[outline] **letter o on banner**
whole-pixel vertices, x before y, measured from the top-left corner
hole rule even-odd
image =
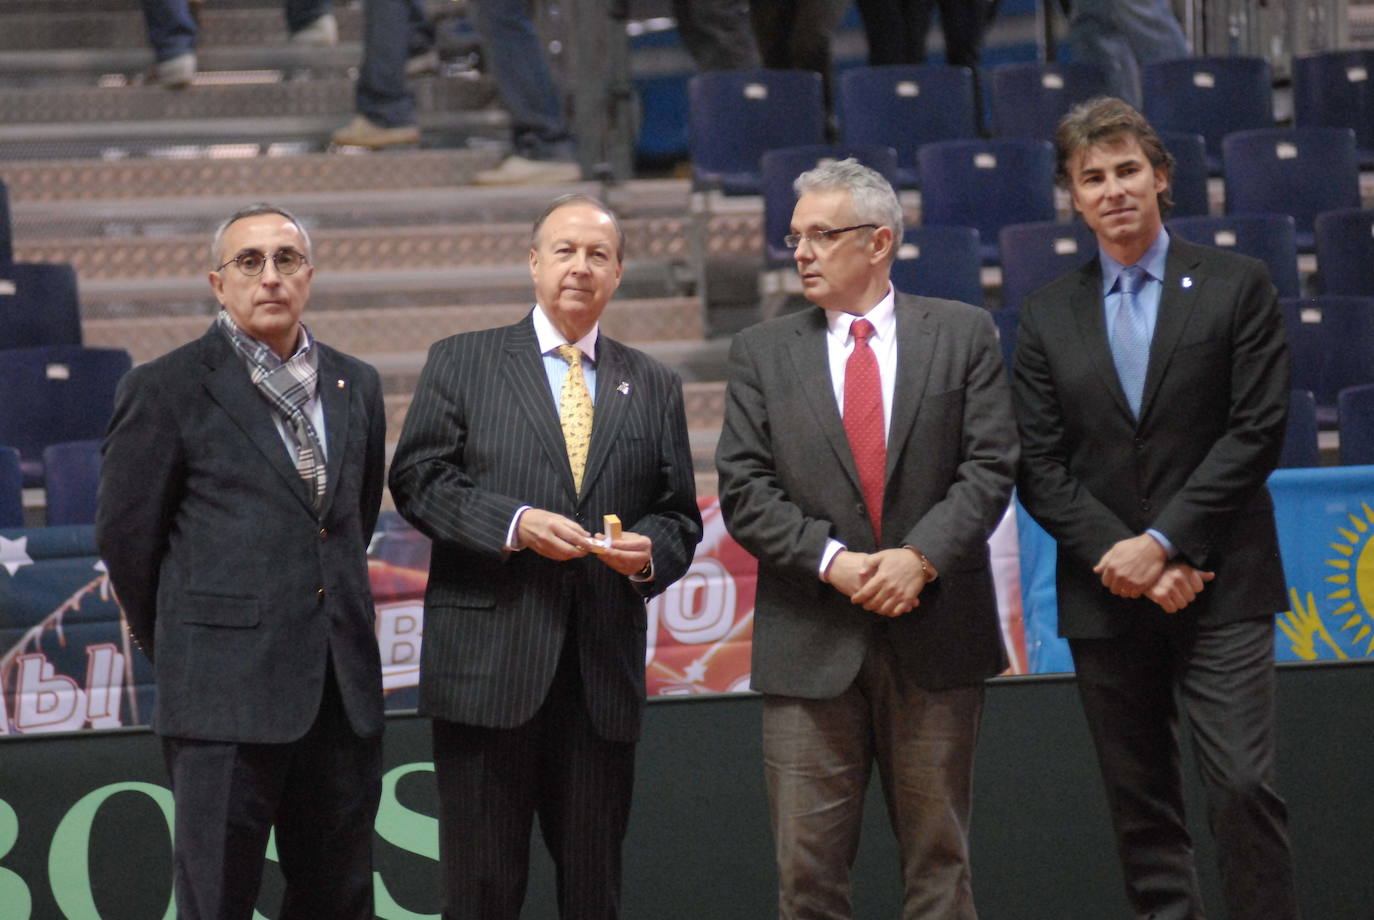
[[[0,916],[22,920],[30,920],[32,909],[32,898],[24,879],[10,869],[0,867],[0,905],[5,905],[0,910]],[[17,815],[12,807],[4,800],[0,800],[0,860],[9,854],[18,838],[19,827]]]
[[[52,838],[48,862],[49,878],[57,905],[69,920],[101,920],[94,901],[89,870],[89,854],[90,838],[95,816],[105,801],[121,792],[139,792],[151,798],[162,810],[170,835],[174,827],[174,810],[172,793],[167,788],[143,782],[122,782],[98,788],[77,801],[58,826]],[[176,914],[174,896],[169,895],[168,907],[161,920],[173,920]]]

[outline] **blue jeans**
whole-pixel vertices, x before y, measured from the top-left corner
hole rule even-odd
[[[433,43],[433,30],[426,18],[420,0],[365,0],[364,9],[363,57],[355,90],[355,110],[375,123],[385,127],[399,127],[415,124],[415,96],[408,86],[405,71],[407,57],[425,52]]]
[[[190,14],[188,0],[141,0],[150,45],[154,51],[156,60],[160,62],[194,50],[197,37],[197,28]],[[288,32],[298,31],[320,17],[332,11],[332,0],[285,0],[285,10]]]
[[[496,83],[503,103],[510,115],[515,153],[532,159],[551,160],[575,160],[575,150],[543,49],[537,36],[530,16],[528,0],[472,0],[470,8],[488,69]]]
[[[1109,91],[1139,108],[1142,101],[1139,71],[1140,66],[1155,61],[1189,56],[1190,52],[1181,28],[1167,0],[1073,0],[1067,42],[1076,60],[1099,64],[1107,70]]]

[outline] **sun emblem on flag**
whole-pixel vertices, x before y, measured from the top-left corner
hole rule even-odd
[[[1328,611],[1324,617],[1319,610],[1314,592],[1309,592],[1302,599],[1296,589],[1290,589],[1293,608],[1279,619],[1279,627],[1291,640],[1294,653],[1307,661],[1319,657],[1318,644],[1328,647],[1335,658],[1374,657],[1374,509],[1367,503],[1361,503],[1363,514],[1346,514],[1350,526],[1340,525],[1336,527],[1338,538],[1327,544],[1336,555],[1324,561],[1332,571],[1324,579],[1328,586],[1325,599]]]

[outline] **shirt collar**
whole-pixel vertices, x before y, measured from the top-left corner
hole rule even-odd
[[[893,288],[890,284],[886,293],[882,299],[865,314],[860,316],[840,310],[825,310],[829,335],[835,336],[841,343],[848,340],[852,323],[859,318],[867,319],[874,327],[874,338],[880,341],[888,341],[895,331],[895,297]]]
[[[1159,234],[1137,263],[1146,273],[1148,277],[1163,282],[1170,238],[1167,230],[1161,227]],[[1125,267],[1099,248],[1099,253],[1102,270],[1102,291],[1104,296],[1113,292],[1120,274]]]
[[[594,364],[596,360],[596,349],[599,333],[599,320],[587,334],[577,341],[568,344],[563,336],[553,325],[541,305],[537,304],[532,316],[541,355],[553,353],[560,345],[571,344],[578,348],[586,358]]]

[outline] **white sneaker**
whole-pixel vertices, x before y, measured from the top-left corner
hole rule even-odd
[[[417,144],[420,138],[418,126],[414,125],[387,127],[379,125],[362,115],[357,115],[350,123],[333,132],[330,142],[340,146],[354,146],[377,149],[393,146]]]
[[[336,45],[338,41],[338,27],[336,17],[331,13],[326,13],[290,35],[289,41],[297,45],[318,46],[323,47]]]
[[[530,185],[575,183],[581,180],[580,166],[575,162],[530,159],[519,155],[510,155],[495,168],[478,171],[473,178],[474,185]]]
[[[156,63],[154,70],[154,76],[157,83],[168,88],[183,88],[191,83],[197,71],[197,60],[195,52],[187,52]]]
[[[405,73],[407,77],[415,77],[430,74],[437,73],[440,66],[440,59],[436,50],[431,50],[411,56],[407,59],[405,66]]]

